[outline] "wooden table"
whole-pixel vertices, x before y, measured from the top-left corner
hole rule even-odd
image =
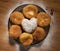
[[[9,14],[18,6],[23,3],[28,3],[28,2],[37,4],[41,6],[46,12],[50,14],[51,13],[51,9],[55,10],[54,11],[52,16],[51,14],[51,19],[52,17],[51,21],[51,25],[50,30],[48,35],[42,44],[40,45],[35,46],[30,48],[31,49],[26,50],[27,51],[60,51],[60,0],[0,0],[0,51],[19,51],[19,48],[21,49],[18,44],[12,45],[9,44],[9,40],[8,29],[8,24]],[[24,50],[20,50],[20,51],[24,51]]]

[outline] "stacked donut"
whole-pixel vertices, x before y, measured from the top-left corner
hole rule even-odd
[[[28,46],[32,44],[34,40],[35,41],[39,41],[43,40],[46,35],[46,33],[44,29],[44,27],[46,27],[50,25],[51,19],[50,17],[47,13],[43,12],[39,12],[38,14],[38,10],[39,10],[37,6],[30,4],[32,5],[28,5],[23,8],[23,12],[18,11],[14,11],[14,12],[10,14],[10,21],[14,24],[10,26],[9,31],[9,36],[15,39],[19,38],[20,43],[24,45],[24,46]]]

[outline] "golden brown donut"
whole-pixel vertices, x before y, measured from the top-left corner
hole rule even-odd
[[[38,12],[38,8],[34,5],[28,5],[24,7],[23,10],[24,15],[28,18],[36,17],[36,16]]]
[[[15,11],[10,15],[10,19],[12,23],[17,24],[21,24],[22,19],[24,19],[24,17],[22,13],[17,11]]]
[[[44,27],[49,25],[51,21],[51,20],[50,16],[46,13],[45,12],[41,12],[37,15],[38,25]]]
[[[39,27],[37,27],[35,31],[32,33],[33,35],[34,40],[40,41],[43,40],[46,35],[45,30],[43,28]]]
[[[9,33],[10,37],[15,38],[17,38],[21,35],[22,31],[20,26],[16,25],[12,25],[9,30]]]
[[[33,37],[32,34],[26,33],[22,33],[19,38],[21,43],[25,46],[29,46],[33,41]]]

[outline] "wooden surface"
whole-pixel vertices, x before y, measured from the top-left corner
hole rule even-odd
[[[9,40],[8,36],[9,38],[8,31],[8,24],[9,14],[18,6],[23,3],[28,3],[29,2],[37,4],[41,6],[42,6],[43,10],[44,8],[47,12],[48,13],[50,14],[52,8],[54,11],[54,13],[51,17],[51,25],[50,30],[48,35],[42,44],[40,45],[35,46],[30,48],[31,49],[25,50],[28,51],[60,51],[60,0],[0,0],[0,51],[19,51],[19,47],[20,48],[17,44],[13,45],[11,45],[9,44]],[[20,51],[22,51],[21,49]],[[46,9],[47,9],[48,10],[46,10]],[[23,49],[23,51],[24,51],[24,50]]]

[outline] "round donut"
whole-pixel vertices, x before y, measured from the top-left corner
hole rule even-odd
[[[44,27],[49,25],[51,21],[51,20],[50,16],[46,13],[45,12],[41,12],[37,15],[38,25]]]
[[[33,43],[33,38],[32,34],[26,33],[22,33],[19,38],[21,43],[25,46],[27,46],[31,45],[32,41]]]
[[[9,33],[10,37],[15,38],[17,38],[21,35],[22,31],[20,26],[16,25],[12,25],[9,30]]]
[[[35,31],[32,33],[33,35],[34,40],[39,41],[43,40],[46,35],[45,30],[43,28],[39,27],[37,27]]]
[[[23,12],[26,18],[29,18],[36,17],[37,13],[38,13],[38,9],[37,6],[33,5],[28,5],[23,8]]]
[[[21,24],[22,20],[23,18],[24,20],[24,17],[22,13],[17,11],[14,11],[10,16],[10,21],[15,24],[19,24],[17,25]]]

